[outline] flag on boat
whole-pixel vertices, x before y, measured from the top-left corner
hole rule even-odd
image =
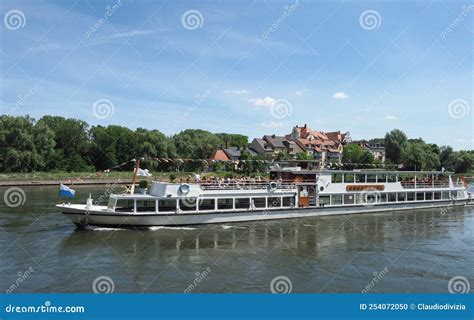
[[[148,177],[152,176],[152,175],[149,171],[148,169],[144,169],[138,168],[137,175],[137,176],[141,176]]]
[[[60,197],[74,197],[75,192],[76,191],[72,189],[65,185],[64,186],[61,182],[60,187],[60,191],[59,193]]]

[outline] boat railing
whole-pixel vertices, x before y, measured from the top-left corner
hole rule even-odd
[[[413,181],[400,181],[401,184],[404,189],[417,189],[438,188],[449,188],[449,182],[447,181],[434,181],[430,182],[418,181],[416,183]]]
[[[203,190],[266,190],[264,189],[271,190],[269,189],[278,190],[295,190],[297,187],[295,183],[278,181],[271,182],[269,181],[212,181],[210,182],[200,182],[200,185]]]

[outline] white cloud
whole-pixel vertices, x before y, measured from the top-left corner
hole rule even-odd
[[[244,95],[249,93],[249,91],[247,90],[224,90],[224,93],[238,95]]]
[[[398,117],[394,115],[386,115],[384,118],[384,120],[398,120]]]
[[[303,90],[299,90],[294,93],[299,96],[300,96],[304,94],[304,91]]]
[[[276,122],[273,121],[269,122],[264,122],[260,123],[260,126],[266,128],[279,128],[283,126],[283,123],[281,122]]]
[[[344,100],[349,98],[350,96],[347,94],[343,92],[337,92],[333,94],[332,98],[338,100]]]
[[[110,40],[118,38],[129,37],[140,36],[152,34],[158,32],[158,30],[134,30],[128,32],[120,33],[108,36],[105,38]]]
[[[259,98],[249,99],[248,102],[258,107],[271,107],[275,105],[276,101],[274,98],[270,97],[267,97],[263,98]]]

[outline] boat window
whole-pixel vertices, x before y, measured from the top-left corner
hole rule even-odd
[[[322,206],[329,205],[330,203],[330,196],[319,196],[319,205]]]
[[[115,206],[116,200],[115,198],[109,198],[109,199],[108,203],[107,208],[113,210],[114,206]]]
[[[450,198],[449,195],[449,191],[445,191],[443,192],[442,193],[442,199],[446,200]]]
[[[220,210],[224,210],[233,209],[233,199],[229,198],[230,199],[218,199],[218,209]]]
[[[179,200],[179,208],[183,211],[196,211],[197,207],[196,201],[197,203],[197,198],[185,198]]]
[[[215,199],[203,199],[199,204],[199,210],[215,210]]]
[[[365,174],[356,174],[355,177],[355,182],[358,183],[365,183]]]
[[[432,192],[427,192],[425,195],[425,200],[432,200],[433,195]]]
[[[457,198],[462,198],[464,196],[463,191],[457,191],[456,199]]]
[[[271,208],[277,207],[281,207],[281,198],[279,197],[269,197],[268,200],[268,207]]]
[[[387,182],[391,183],[396,182],[396,175],[394,174],[388,174],[387,177]]]
[[[381,203],[383,203],[387,202],[387,194],[385,193],[381,193],[383,194],[380,194],[379,198]]]
[[[255,208],[265,208],[266,206],[266,199],[264,198],[253,198],[252,200],[253,202],[253,206],[254,204]]]
[[[396,202],[396,198],[397,194],[395,193],[389,193],[388,196],[388,202]]]
[[[344,204],[354,204],[355,200],[355,198],[353,194],[345,194],[344,197]]]
[[[158,203],[159,212],[175,212],[176,210],[176,200],[172,199],[174,200],[159,200]]]
[[[136,200],[136,211],[139,212],[155,212],[156,210],[156,202],[153,198],[153,200]]]
[[[345,174],[344,177],[344,182],[349,183],[353,183],[354,181],[354,174]]]
[[[332,183],[342,183],[342,174],[340,173],[333,173],[332,176]]]
[[[342,205],[343,202],[342,195],[332,195],[331,200],[331,204],[334,205]]]
[[[377,183],[386,183],[387,177],[385,174],[377,174]]]
[[[283,197],[283,206],[286,207],[293,207],[295,204],[295,197],[293,196],[291,197]]]
[[[116,206],[115,211],[120,212],[133,212],[134,210],[134,200],[130,199],[118,199],[117,202]]]
[[[441,198],[441,192],[434,192],[434,200],[440,200]]]
[[[406,193],[398,193],[398,201],[401,202],[405,202],[406,200]]]
[[[414,201],[415,199],[415,194],[413,193],[407,193],[407,201]]]
[[[374,174],[368,174],[367,177],[367,182],[374,183],[376,182],[376,175]]]
[[[238,209],[246,209],[250,208],[250,198],[236,198],[235,201],[235,208]]]
[[[417,193],[416,196],[416,200],[419,201],[425,200],[424,199],[424,193]]]

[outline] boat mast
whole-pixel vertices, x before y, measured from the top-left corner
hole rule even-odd
[[[136,180],[137,175],[139,167],[140,167],[141,159],[140,157],[136,163],[136,165],[132,179],[132,182],[130,190],[130,194],[134,194],[134,191]]]

